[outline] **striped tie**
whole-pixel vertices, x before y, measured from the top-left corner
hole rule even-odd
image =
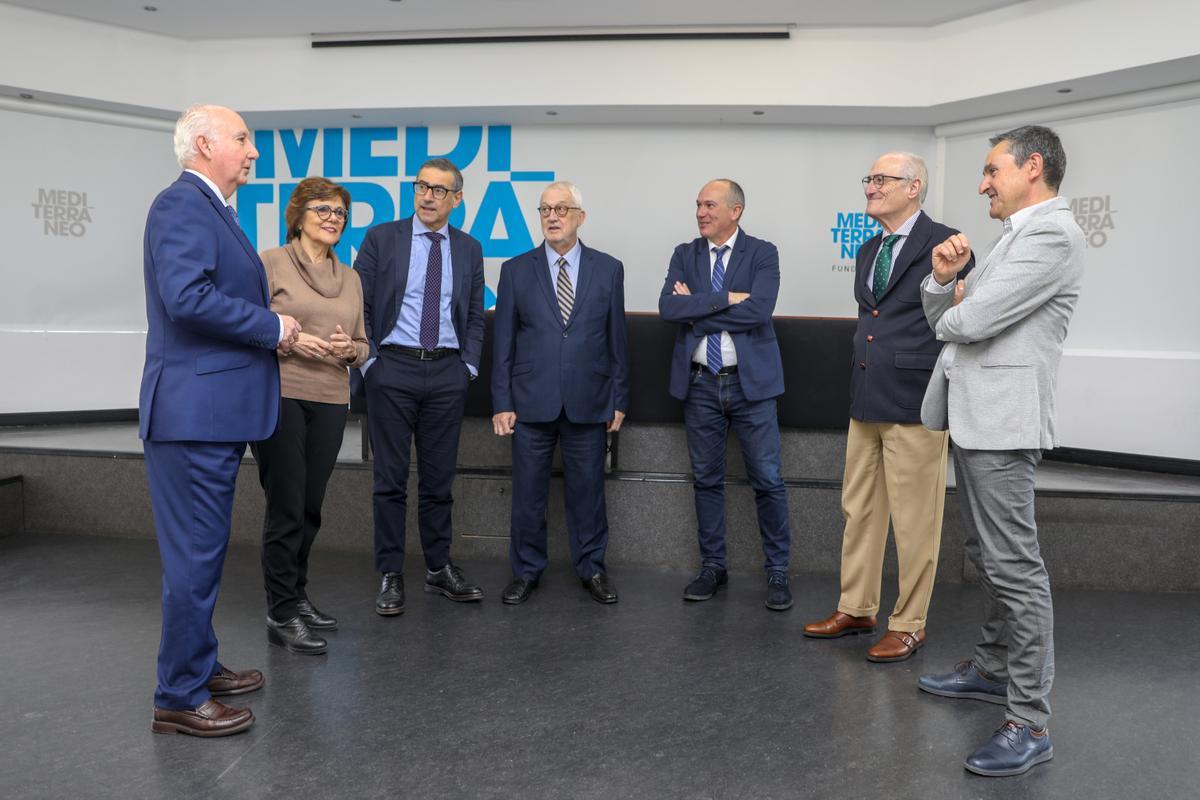
[[[557,279],[557,300],[564,326],[568,323],[574,303],[574,292],[567,269],[567,260],[561,256],[556,262],[559,269]]]
[[[708,369],[716,375],[723,367],[723,360],[721,348],[721,333],[714,333],[707,336],[706,352]],[[730,248],[723,246],[718,249],[714,248],[716,255],[711,278],[711,288],[714,293],[723,290],[725,271],[723,260],[725,252]]]

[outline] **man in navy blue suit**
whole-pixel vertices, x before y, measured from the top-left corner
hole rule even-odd
[[[144,268],[148,330],[139,404],[140,429],[163,572],[162,591],[163,620],[152,727],[155,732],[214,737],[243,731],[253,723],[251,710],[231,708],[212,698],[257,690],[265,681],[259,670],[235,672],[220,665],[212,619],[230,531],[235,479],[247,442],[269,438],[276,428],[281,397],[275,349],[288,350],[301,329],[295,318],[270,312],[266,272],[255,250],[242,231],[227,200],[245,180],[258,153],[241,116],[218,106],[193,106],[178,119],[174,138],[176,155],[185,172],[152,202],[145,229]]]
[[[403,576],[410,455],[414,437],[418,464],[418,523],[426,567],[425,590],[462,602],[482,600],[483,594],[450,559],[454,478],[468,382],[477,375],[482,347],[484,274],[481,245],[476,239],[448,224],[451,212],[462,202],[463,178],[456,165],[442,157],[424,163],[414,183],[415,216],[375,225],[367,232],[354,264],[363,285],[365,327],[372,358],[361,368],[368,406],[369,435],[374,455],[373,505],[376,567],[383,577],[375,603],[378,615],[400,615],[406,607]]]
[[[845,522],[841,567],[841,596],[831,617],[805,625],[804,635],[818,639],[873,633],[880,604],[881,576],[890,518],[899,562],[899,593],[884,636],[865,652],[872,662],[903,662],[924,645],[926,622],[939,553],[947,468],[947,432],[925,429],[920,420],[921,403],[942,346],[927,322],[922,304],[921,283],[932,272],[932,249],[957,231],[930,219],[920,208],[927,193],[928,173],[924,161],[914,154],[898,152],[881,155],[863,181],[867,214],[880,223],[883,229],[859,248],[853,290],[859,309],[850,386],[850,414],[842,495]]]
[[[546,506],[555,444],[561,444],[567,524],[571,556],[576,573],[592,598],[601,603],[615,603],[618,598],[604,565],[608,534],[604,486],[606,431],[619,431],[629,405],[629,357],[624,316],[623,269],[621,262],[578,241],[577,231],[586,218],[580,190],[570,182],[554,182],[544,190],[539,207],[545,244],[502,264],[497,296],[492,387],[494,433],[514,436],[510,561],[514,578],[501,595],[504,604],[523,603],[536,587],[547,562]]]
[[[791,544],[786,489],[781,475],[780,440],[775,399],[784,392],[782,362],[772,322],[780,281],[778,250],[770,243],[747,235],[739,226],[745,203],[743,189],[733,180],[719,179],[705,184],[695,202],[700,237],[675,248],[658,305],[662,319],[678,324],[670,376],[670,393],[685,402],[685,423],[694,482],[701,569],[684,591],[685,600],[709,600],[726,581],[725,454],[728,432],[731,425],[743,449],[748,478],[755,493],[758,521],[768,576],[766,607],[784,611],[793,605],[787,574]]]

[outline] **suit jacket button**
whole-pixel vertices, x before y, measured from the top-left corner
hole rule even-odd
[[[564,331],[562,335],[564,339],[565,338],[568,338],[568,333]]]
[[[865,340],[869,343],[874,341],[874,336],[872,335],[868,335]]]
[[[866,370],[867,366],[865,362],[861,362],[859,363],[860,369]]]
[[[879,317],[880,313],[878,309],[874,309],[876,310],[872,310],[871,315],[874,317]]]

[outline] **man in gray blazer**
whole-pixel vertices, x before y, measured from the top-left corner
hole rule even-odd
[[[1059,190],[1067,159],[1057,134],[1041,126],[1024,126],[993,137],[978,193],[990,197],[990,217],[1004,221],[1004,233],[964,281],[955,278],[972,254],[967,237],[958,233],[933,249],[931,274],[922,285],[923,306],[939,341],[947,342],[923,400],[922,421],[928,428],[950,431],[958,486],[967,534],[965,550],[977,569],[984,595],[986,620],[973,656],[950,673],[920,677],[919,688],[932,694],[1006,704],[1006,723],[964,762],[968,771],[987,776],[1016,775],[1053,757],[1047,723],[1050,713],[1048,697],[1054,674],[1052,606],[1048,575],[1039,551],[1034,513],[1034,474],[1043,449],[1055,447],[1054,400],[1057,371],[1069,323],[1078,298],[1083,266],[1084,237]]]

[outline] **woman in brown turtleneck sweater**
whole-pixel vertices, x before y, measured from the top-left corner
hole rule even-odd
[[[356,368],[367,360],[369,351],[364,327],[362,288],[357,273],[339,262],[332,249],[341,237],[352,201],[346,189],[322,177],[309,177],[298,183],[286,208],[287,245],[262,253],[270,285],[273,311],[294,316],[303,327],[299,339],[288,353],[280,353],[281,406],[279,427],[270,440],[251,444],[266,497],[262,558],[269,613],[267,623],[269,642],[296,653],[315,654],[326,652],[327,642],[314,630],[332,630],[337,620],[315,609],[306,592],[309,553],[320,525],[324,493],[342,442],[349,399],[348,368]]]

